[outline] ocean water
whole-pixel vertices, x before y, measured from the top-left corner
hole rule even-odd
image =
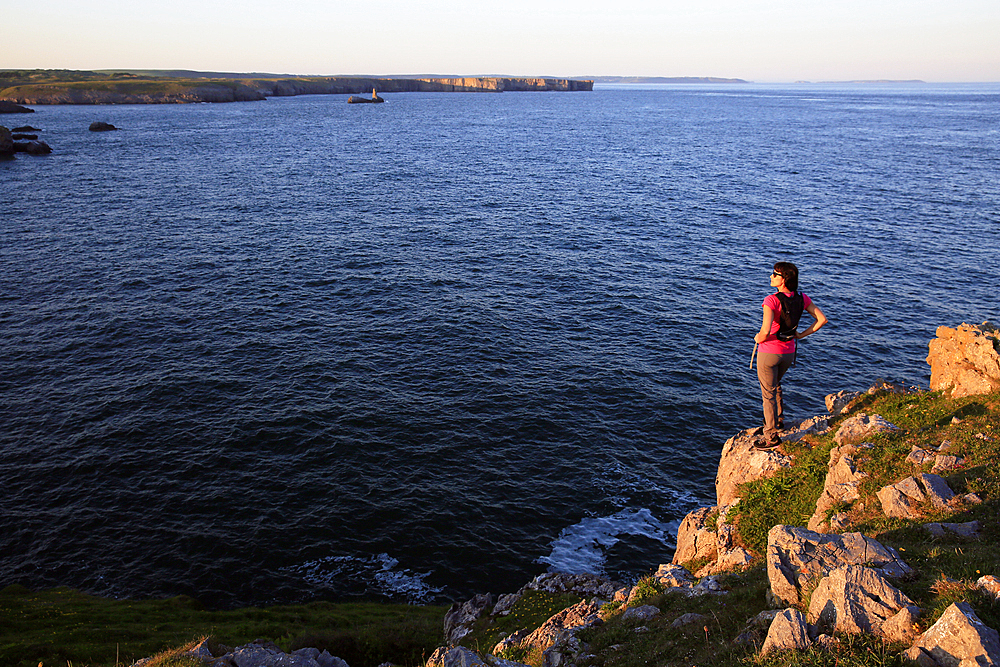
[[[938,326],[997,319],[1000,243],[1000,86],[602,86],[590,93],[398,94],[382,105],[346,105],[346,96],[311,96],[226,105],[38,107],[36,114],[3,119],[38,127],[54,153],[0,162],[0,585],[69,586],[116,598],[191,594],[213,608],[355,597],[431,603],[511,591],[548,569],[635,579],[671,558],[676,526],[687,511],[713,502],[715,469],[724,439],[760,420],[759,392],[749,360],[773,261],[795,261],[802,285],[832,322],[805,343],[785,382],[789,413],[801,419],[824,412],[823,395],[887,379],[927,387],[926,347]],[[94,120],[112,122],[118,132],[89,133]]]

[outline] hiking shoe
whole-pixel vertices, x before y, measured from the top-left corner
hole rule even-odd
[[[770,450],[778,447],[781,443],[780,437],[776,437],[770,440],[762,438],[756,439],[753,443],[753,448],[760,450]]]

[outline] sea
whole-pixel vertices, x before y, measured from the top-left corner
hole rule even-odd
[[[1000,84],[597,85],[591,93],[386,93],[384,104],[349,105],[342,94],[223,104],[36,107],[36,114],[3,117],[7,126],[30,124],[54,152],[0,162],[0,586],[71,587],[112,599],[191,595],[212,609],[358,599],[428,604],[513,592],[542,572],[598,573],[627,584],[672,558],[677,525],[689,510],[713,504],[716,466],[725,439],[761,423],[759,386],[749,364],[774,261],[792,261],[800,268],[801,287],[829,317],[829,325],[801,343],[796,364],[785,378],[786,411],[793,420],[825,413],[824,395],[888,380],[928,388],[927,346],[938,327],[997,320],[1000,310]],[[93,121],[111,122],[118,131],[89,132]]]

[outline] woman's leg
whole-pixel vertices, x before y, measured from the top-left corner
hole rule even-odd
[[[781,379],[792,363],[793,355],[785,354],[762,353],[758,355],[757,370],[761,392],[764,417],[764,437],[769,442],[778,438],[777,422],[783,411],[781,400]]]

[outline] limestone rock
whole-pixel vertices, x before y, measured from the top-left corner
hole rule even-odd
[[[0,157],[8,157],[13,155],[14,151],[14,145],[13,136],[10,130],[4,126],[0,126]]]
[[[795,609],[786,609],[774,617],[760,652],[760,656],[765,656],[774,651],[781,650],[805,650],[811,645],[806,618],[801,612]]]
[[[979,589],[988,594],[993,596],[998,601],[1000,601],[1000,579],[992,575],[986,575],[977,580],[976,584]]]
[[[824,489],[817,502],[817,507],[807,526],[811,531],[824,532],[826,528],[836,529],[831,523],[839,525],[840,521],[828,521],[827,514],[839,503],[853,502],[859,498],[858,487],[867,474],[859,470],[855,464],[854,455],[861,448],[871,446],[864,442],[860,445],[843,445],[832,449],[830,453],[828,473],[824,485]]]
[[[331,655],[325,650],[321,652],[314,648],[303,648],[287,654],[270,641],[258,640],[254,642],[228,651],[225,655],[214,658],[208,648],[207,642],[203,642],[187,653],[201,660],[207,665],[214,667],[229,667],[233,665],[240,667],[348,667],[347,663],[341,659]],[[136,667],[152,660],[151,658],[136,663]]]
[[[807,435],[821,435],[829,431],[829,423],[827,417],[816,416],[803,421],[795,428],[782,432],[781,437],[783,441],[798,441]]]
[[[521,593],[513,593],[499,596],[498,600],[493,609],[492,614],[495,615],[504,616],[509,615],[515,604],[521,597]]]
[[[426,667],[487,667],[482,659],[472,650],[464,647],[456,646],[454,647],[440,647],[434,651],[426,663]]]
[[[881,631],[883,635],[888,641],[900,643],[911,644],[916,636],[916,622],[920,615],[920,610],[914,606],[906,606],[882,624]]]
[[[539,575],[523,588],[556,593],[570,593],[583,597],[598,597],[604,599],[611,599],[617,590],[621,589],[621,584],[602,576],[591,574],[570,574],[549,572]]]
[[[676,541],[677,546],[671,562],[675,564],[686,563],[695,560],[707,559],[715,560],[718,553],[718,544],[716,530],[706,525],[710,519],[718,516],[718,507],[713,506],[696,509],[686,515],[678,528]]]
[[[695,573],[695,577],[705,577],[711,575],[727,572],[734,572],[744,570],[751,566],[753,559],[753,555],[743,548],[738,546],[731,549],[721,552],[717,560],[707,564]]]
[[[825,402],[827,410],[831,415],[836,416],[842,413],[847,406],[855,399],[863,394],[858,391],[849,391],[843,390],[836,393],[825,396]]]
[[[595,601],[584,600],[552,616],[541,626],[532,632],[520,642],[519,647],[533,649],[543,652],[557,643],[557,640],[564,639],[562,632],[570,630],[577,631],[584,628],[600,624],[603,622],[598,613],[600,605]]]
[[[911,392],[903,385],[895,382],[884,380],[879,380],[868,389],[866,393],[871,394],[880,393],[878,392],[897,394],[905,394]]]
[[[922,635],[917,640],[904,656],[919,663],[923,667],[967,667],[994,665],[1000,664],[1000,636],[996,630],[983,624],[969,604],[964,601],[950,605],[938,621]]]
[[[694,613],[686,613],[676,619],[671,624],[671,628],[677,628],[694,623],[702,623],[707,621],[709,617],[702,614]]]
[[[573,631],[567,631],[565,630],[560,632],[553,645],[546,649],[543,653],[542,667],[569,667],[574,664],[577,658],[583,650],[583,644]]]
[[[929,342],[929,353],[926,360],[931,366],[930,387],[932,391],[943,391],[952,398],[988,393],[1000,387],[1000,338],[996,327],[988,322],[976,326],[963,323],[955,329],[942,326],[936,330],[937,338]]]
[[[910,454],[906,457],[906,461],[917,466],[921,466],[926,463],[932,461],[936,458],[936,454],[914,445],[911,450]]]
[[[947,508],[950,501],[954,498],[954,494],[948,486],[944,479],[934,474],[923,473],[916,476],[909,477],[894,484],[883,487],[876,494],[881,503],[883,511],[887,516],[899,518],[918,518],[921,514],[921,504],[929,503],[939,509]]]
[[[753,438],[758,429],[748,429],[727,440],[722,451],[716,479],[717,505],[721,507],[733,504],[738,497],[737,488],[742,483],[772,476],[779,470],[791,466],[792,459],[776,450],[758,450],[753,447]]]
[[[470,632],[474,623],[486,610],[494,602],[491,594],[487,593],[478,595],[463,604],[454,603],[451,608],[446,614],[444,620],[444,635],[449,644],[455,645],[466,635]]]
[[[940,454],[934,457],[934,464],[932,468],[932,473],[944,472],[958,468],[964,465],[964,461],[961,457],[949,455],[942,455]]]
[[[671,564],[660,564],[655,576],[660,583],[667,588],[678,587],[694,587],[695,581],[690,572],[682,566]]]
[[[933,537],[938,537],[957,536],[966,539],[977,539],[981,524],[977,521],[962,523],[928,523],[923,525]]]
[[[0,114],[23,113],[34,113],[34,110],[7,100],[0,100]]]
[[[869,415],[862,413],[849,418],[843,422],[835,435],[835,442],[839,445],[864,439],[876,433],[886,433],[900,430],[880,415]]]
[[[796,605],[802,602],[804,594],[835,569],[851,565],[865,565],[888,577],[899,577],[909,574],[913,571],[899,556],[897,552],[860,533],[832,534],[821,534],[804,528],[781,525],[776,525],[769,531],[766,561],[771,597],[780,604],[787,606]]]
[[[883,634],[882,627],[887,620],[893,617],[902,609],[914,605],[913,601],[886,581],[884,577],[871,568],[856,565],[836,569],[821,580],[812,594],[808,614],[808,621],[829,634],[836,632],[851,634]]]
[[[22,152],[31,155],[43,155],[50,154],[52,151],[51,147],[43,141],[29,141],[25,142],[14,142],[14,152]]]
[[[660,614],[660,610],[656,607],[652,605],[641,605],[643,606],[629,608],[623,613],[622,618],[625,619],[630,619],[647,620]]]
[[[708,561],[694,575],[699,578],[714,574],[745,569],[752,563],[752,555],[736,543],[736,528],[728,522],[728,514],[735,504],[722,507],[707,507],[694,510],[685,517],[678,529],[677,538],[677,549],[672,560],[673,564],[687,563],[693,561]]]

